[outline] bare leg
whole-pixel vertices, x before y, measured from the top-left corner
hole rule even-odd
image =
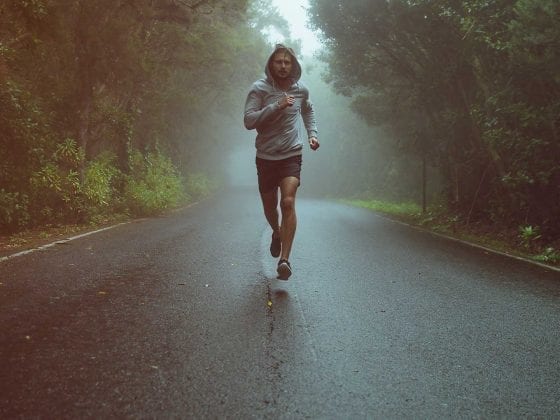
[[[280,205],[282,216],[281,231],[282,249],[280,258],[283,259],[289,260],[289,258],[296,230],[297,222],[295,207],[295,199],[299,181],[297,177],[287,177],[282,180],[280,186],[281,196]]]
[[[261,193],[261,200],[262,200],[265,217],[271,227],[273,231],[273,236],[276,238],[281,235],[279,225],[278,200],[278,189],[276,188],[269,192],[265,193]]]

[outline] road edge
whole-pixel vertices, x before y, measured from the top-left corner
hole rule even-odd
[[[501,251],[478,244],[437,232],[409,223],[390,217],[382,213],[370,210],[378,216],[385,219],[393,222],[416,230],[421,232],[430,234],[434,236],[442,238],[466,245],[471,247],[480,249],[484,251],[503,256],[534,265],[552,271],[560,273],[560,267],[557,267],[541,263],[528,258],[516,255]]]
[[[85,237],[89,236],[121,226],[149,219],[146,217],[141,217],[143,218],[132,219],[112,225],[97,229],[96,230],[83,232],[73,236],[61,239],[34,247],[3,256],[0,256],[0,263],[19,257],[50,248],[58,245],[63,244]],[[169,213],[175,213],[189,208],[199,203],[198,201],[169,211]]]

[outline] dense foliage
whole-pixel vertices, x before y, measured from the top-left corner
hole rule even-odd
[[[530,227],[545,241],[560,238],[560,72],[560,3],[556,0],[389,0],[364,0],[332,1],[310,0],[310,12],[313,24],[322,32],[326,46],[324,57],[329,66],[328,80],[337,91],[353,97],[353,109],[369,123],[383,128],[400,153],[426,160],[439,171],[446,183],[445,196],[448,207],[467,223],[479,222],[507,228]]]
[[[247,86],[260,72],[269,48],[256,24],[259,10],[247,0],[175,0],[3,0],[0,5],[0,185],[0,231],[11,231],[39,224],[65,222],[85,222],[111,211],[150,214],[178,203],[188,195],[199,194],[209,185],[205,170],[226,140],[215,123],[217,114],[221,125],[233,120],[238,124],[238,116],[228,116],[227,109],[244,94]]]

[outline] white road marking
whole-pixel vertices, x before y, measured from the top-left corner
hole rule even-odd
[[[92,231],[73,236],[65,239],[60,240],[34,248],[15,253],[4,257],[0,257],[0,262],[33,253],[34,252],[44,250],[52,247],[58,244],[64,244],[74,240],[98,233],[108,230],[112,229],[119,226],[130,223],[131,222],[123,222],[118,224]]]

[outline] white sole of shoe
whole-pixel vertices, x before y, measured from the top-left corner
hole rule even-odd
[[[282,263],[277,267],[278,276],[277,278],[281,280],[288,280],[292,273],[291,269],[288,264],[284,263]]]

